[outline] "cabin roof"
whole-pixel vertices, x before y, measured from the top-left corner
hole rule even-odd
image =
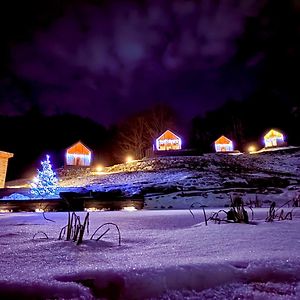
[[[283,134],[278,131],[277,131],[273,129],[271,129],[264,137],[264,139],[277,138],[275,137],[282,138],[283,136]]]
[[[232,141],[223,135],[215,141],[215,144],[223,144],[221,145],[226,144],[231,144],[232,142]]]
[[[7,158],[7,159],[12,157],[15,155],[12,153],[7,152],[3,151],[0,151],[0,158]]]
[[[87,147],[80,141],[77,142],[68,148],[67,149],[67,153],[70,154],[77,154],[90,155],[92,151]]]
[[[166,139],[180,139],[180,137],[179,137],[172,132],[173,131],[167,130],[162,134],[162,135],[157,138],[157,140]]]

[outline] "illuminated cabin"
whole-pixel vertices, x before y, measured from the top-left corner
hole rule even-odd
[[[286,144],[284,140],[284,135],[281,133],[273,129],[271,129],[264,137],[264,143],[266,148],[271,147],[273,147],[282,146]]]
[[[215,151],[218,152],[229,152],[234,151],[233,144],[233,142],[229,139],[222,135],[220,138],[215,141]]]
[[[81,142],[79,140],[78,142],[71,146],[66,150],[66,165],[73,166],[89,166],[91,165],[92,151]]]
[[[4,188],[5,184],[6,175],[7,171],[8,161],[9,158],[13,157],[13,154],[8,152],[0,151],[0,188]]]
[[[180,150],[182,145],[181,138],[179,137],[169,130],[166,130],[163,134],[156,139],[156,150],[160,151],[173,150]]]

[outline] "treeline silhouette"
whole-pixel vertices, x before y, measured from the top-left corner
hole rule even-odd
[[[52,116],[45,116],[38,109],[34,108],[25,115],[21,116],[0,116],[0,124],[2,131],[0,142],[0,150],[14,153],[14,157],[9,162],[7,180],[33,176],[40,167],[40,160],[44,158],[46,154],[50,154],[54,169],[64,166],[65,149],[80,140],[94,151],[94,163],[100,162],[105,165],[109,165],[120,162],[126,151],[134,151],[139,144],[143,145],[138,158],[143,157],[146,151],[152,144],[154,138],[167,129],[180,129],[176,121],[176,116],[172,109],[167,106],[162,106],[155,106],[151,109],[129,117],[126,123],[107,128],[87,118],[69,114],[64,114]],[[247,100],[243,101],[229,100],[221,107],[202,116],[195,117],[190,123],[190,127],[178,131],[187,132],[187,136],[183,136],[185,148],[195,149],[199,153],[214,152],[213,143],[219,136],[224,135],[233,140],[236,148],[244,152],[250,143],[254,143],[261,147],[263,134],[269,129],[278,128],[286,135],[288,143],[292,145],[300,145],[300,112],[299,105],[287,101],[274,92],[259,91]],[[127,137],[134,134],[134,138]]]
[[[225,135],[234,141],[235,147],[242,151],[246,151],[248,145],[254,143],[259,147],[263,147],[263,136],[269,129],[273,128],[281,130],[286,136],[288,143],[292,145],[300,145],[300,138],[299,134],[300,122],[300,106],[294,103],[288,101],[275,92],[265,91],[259,91],[247,100],[243,101],[229,100],[220,108],[207,113],[204,117],[197,117],[192,120],[190,135],[190,146],[202,152],[207,152],[213,150],[213,142],[221,135]]]
[[[49,154],[54,168],[62,167],[64,164],[65,149],[80,140],[93,150],[95,161],[101,154],[102,160],[110,161],[108,145],[110,145],[111,131],[89,119],[74,115],[68,114],[64,114],[52,116],[45,116],[35,109],[22,116],[16,116],[12,117],[0,116],[0,125],[2,129],[2,133],[0,145],[0,150],[14,153],[14,157],[9,160],[7,179],[8,180],[24,177],[29,177],[35,175],[37,168],[40,168],[40,160],[45,158],[45,154]]]

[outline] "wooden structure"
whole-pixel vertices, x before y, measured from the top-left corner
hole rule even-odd
[[[13,157],[13,154],[8,152],[0,151],[0,188],[4,188],[5,184],[6,175],[7,171],[8,161],[9,158]]]
[[[284,135],[278,131],[272,129],[264,136],[264,140],[265,148],[274,147],[283,146],[286,144],[284,140]]]
[[[181,138],[179,137],[169,130],[166,130],[163,134],[156,139],[156,150],[160,151],[171,150],[180,150],[182,145]]]
[[[89,166],[91,165],[92,155],[92,151],[87,147],[80,141],[78,141],[78,142],[71,146],[66,150],[66,157],[65,155],[66,161],[66,165],[71,166]]]
[[[215,151],[218,152],[230,152],[234,151],[233,142],[229,139],[223,135],[215,141]]]

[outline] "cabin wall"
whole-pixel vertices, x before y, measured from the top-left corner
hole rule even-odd
[[[5,184],[6,173],[7,171],[8,162],[8,158],[6,158],[0,157],[0,188],[4,188]]]
[[[215,144],[215,148],[216,152],[229,152],[234,150],[233,148],[233,144],[231,143],[229,144]]]
[[[72,154],[71,154],[67,154],[66,157],[66,163],[67,165],[78,166],[90,166],[91,164],[91,155]]]
[[[176,139],[173,140],[169,139],[165,139],[161,140],[157,140],[156,143],[156,149],[159,150],[163,151],[166,150],[180,150],[181,148],[181,144],[180,140]]]
[[[285,143],[283,139],[284,138],[275,137],[274,138],[270,138],[266,139],[266,138],[264,139],[265,145],[265,147],[274,147],[281,146],[285,145]]]

